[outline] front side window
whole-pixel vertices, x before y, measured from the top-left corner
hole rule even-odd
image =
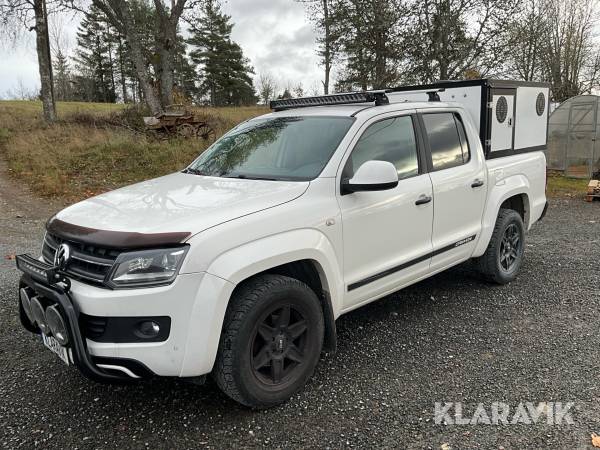
[[[302,116],[304,117],[280,117],[252,120],[237,127],[217,141],[185,170],[202,175],[233,178],[304,181],[316,178],[325,166],[355,119],[348,117]]]
[[[469,161],[469,149],[466,140],[464,128],[461,121],[452,113],[429,113],[422,116],[431,151],[433,167],[434,171],[446,169],[462,165]]]
[[[418,174],[418,163],[417,148],[412,118],[408,116],[402,116],[382,120],[371,125],[367,128],[358,141],[349,158],[344,169],[343,178],[351,178],[361,165],[367,161],[374,160],[386,161],[394,164],[398,172],[399,179],[409,178]]]

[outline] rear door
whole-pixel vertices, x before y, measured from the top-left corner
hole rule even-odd
[[[439,111],[433,112],[423,111],[420,117],[429,155],[429,167],[433,190],[434,216],[432,236],[433,247],[431,265],[431,271],[452,265],[458,261],[469,258],[474,250],[477,238],[481,230],[481,221],[487,193],[485,163],[482,152],[478,150],[477,142],[469,142],[464,124],[467,119],[461,111]]]
[[[513,150],[514,134],[515,106],[515,101],[516,89],[499,89],[497,88],[492,90],[492,104],[491,127],[491,133],[490,137],[491,143],[491,152]]]

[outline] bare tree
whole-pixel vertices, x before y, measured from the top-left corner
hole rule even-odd
[[[598,21],[598,0],[549,0],[544,7],[548,22],[547,35],[545,39],[544,62],[543,76],[552,83],[552,90],[556,101],[563,101],[570,97],[584,93],[588,93],[599,85],[599,81],[600,53],[598,49],[598,43],[595,38],[594,31]]]
[[[570,97],[584,93],[589,93],[600,85],[600,55],[595,29],[598,23],[598,0],[529,0],[523,6],[510,28],[511,40],[511,50],[508,60],[509,73],[513,76],[529,80],[542,80],[551,82],[553,95],[556,101],[563,101]]]
[[[412,0],[411,5],[412,10],[411,19],[413,24],[410,36],[410,44],[407,48],[411,81],[422,82],[462,78],[466,71],[476,70],[483,76],[500,70],[510,49],[510,41],[507,36],[509,27],[519,4],[519,0]]]
[[[295,97],[299,98],[304,96],[304,88],[301,82],[300,81],[293,89],[293,93]]]
[[[12,99],[28,101],[35,100],[38,96],[36,89],[33,89],[25,85],[22,78],[19,77],[17,80],[17,85],[10,89],[6,92],[6,96],[8,99]]]
[[[508,60],[508,70],[511,75],[527,81],[540,80],[542,74],[543,56],[543,52],[548,34],[548,24],[547,17],[544,6],[547,0],[528,0],[523,3],[520,11],[516,16],[516,20],[510,25],[509,32],[511,47]]]
[[[314,24],[319,34],[317,38],[318,48],[317,54],[320,56],[324,71],[324,78],[322,82],[324,94],[328,95],[330,84],[331,72],[333,65],[337,58],[339,53],[340,28],[332,13],[334,0],[294,0],[296,1],[305,4],[310,19]]]
[[[50,39],[50,46],[53,58],[59,53],[68,54],[70,47],[70,41],[68,35],[64,34],[65,23],[63,15],[54,15],[53,17],[49,17],[49,22],[48,26]]]
[[[266,106],[269,102],[274,97],[277,89],[277,85],[275,81],[271,75],[267,73],[261,73],[258,78],[257,83],[257,90],[261,99]]]
[[[315,80],[311,85],[309,90],[309,94],[312,96],[318,96],[319,94],[319,85]]]
[[[63,32],[64,28],[64,22],[62,16],[54,15],[49,23],[50,44],[53,63],[54,92],[56,101],[66,101],[71,99],[72,85],[71,87],[72,80],[68,57],[70,44],[68,36]]]
[[[5,39],[16,40],[20,33],[19,27],[26,27],[31,31],[35,31],[36,39],[36,48],[41,87],[40,91],[43,109],[43,116],[46,121],[51,122],[56,121],[56,109],[54,95],[52,65],[48,27],[48,6],[45,0],[0,0],[0,32]],[[53,3],[52,6],[58,7],[60,3]]]
[[[165,107],[173,103],[174,67],[174,50],[177,42],[177,31],[179,23],[186,8],[191,8],[197,2],[193,0],[171,0],[168,6],[163,0],[153,0],[156,17],[156,25],[158,32],[156,42],[157,54],[159,59],[157,76],[158,80],[159,93],[155,92],[149,70],[150,65],[146,58],[141,38],[138,33],[132,2],[124,0],[92,0],[95,5],[106,15],[111,25],[126,38],[137,77],[149,108],[155,114],[162,112]]]

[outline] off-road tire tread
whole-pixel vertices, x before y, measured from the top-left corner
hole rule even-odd
[[[499,211],[491,238],[485,253],[480,257],[474,260],[477,269],[484,280],[496,284],[505,284],[508,282],[501,278],[498,272],[496,259],[500,243],[499,234],[501,233],[505,223],[510,216],[515,216],[521,224],[521,226],[524,230],[524,226],[520,214],[516,211],[512,209],[504,209],[504,208]]]
[[[232,375],[234,368],[234,357],[231,342],[235,342],[245,318],[248,314],[268,291],[278,286],[286,286],[295,285],[311,293],[315,294],[305,283],[293,278],[281,275],[267,274],[255,277],[241,286],[235,293],[231,300],[226,313],[222,331],[216,360],[212,375],[220,389],[232,399],[246,406],[253,408],[258,408],[272,406],[271,404],[258,404],[245,398],[239,390]],[[297,391],[303,387],[299,386]]]

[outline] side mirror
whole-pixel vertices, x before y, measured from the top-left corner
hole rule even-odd
[[[347,179],[342,181],[341,190],[341,194],[344,195],[356,192],[367,191],[379,191],[392,189],[396,187],[399,181],[397,171],[395,167],[392,163],[384,161],[371,160],[362,164],[355,173],[352,179]]]

